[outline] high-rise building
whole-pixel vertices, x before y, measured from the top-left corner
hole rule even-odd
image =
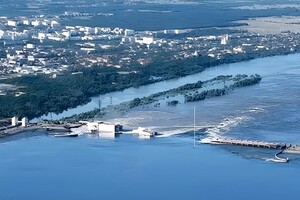
[[[221,43],[222,45],[226,45],[228,43],[229,37],[228,35],[225,35],[221,37]]]
[[[126,36],[130,36],[134,35],[135,31],[130,29],[125,29],[124,34]]]

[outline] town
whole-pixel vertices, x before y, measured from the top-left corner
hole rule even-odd
[[[180,60],[198,56],[209,57],[215,60],[221,59],[229,55],[239,55],[239,57],[246,55],[251,58],[290,53],[297,52],[300,48],[300,33],[286,32],[278,34],[271,34],[263,35],[230,29],[214,30],[218,33],[214,35],[211,34],[207,35],[203,34],[203,29],[177,29],[150,31],[137,31],[129,29],[120,28],[77,26],[65,26],[60,23],[67,17],[89,16],[89,13],[72,13],[66,12],[58,16],[48,16],[42,15],[30,17],[18,17],[14,18],[4,17],[0,17],[0,74],[2,79],[31,74],[44,74],[49,75],[49,78],[55,78],[69,69],[75,69],[78,67],[86,67],[101,66],[114,68],[119,70],[119,73],[138,73],[132,66],[142,67],[155,61]],[[107,13],[99,13],[97,14],[108,15]],[[81,72],[79,71],[73,73],[76,74]]]

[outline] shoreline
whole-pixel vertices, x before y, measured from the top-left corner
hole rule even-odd
[[[54,124],[32,124],[26,127],[18,126],[7,128],[4,130],[0,131],[0,139],[6,138],[24,133],[30,132],[33,133],[38,132],[42,132],[46,134],[57,133],[61,134],[64,133],[69,133],[71,132],[71,128],[76,127],[80,126],[79,125],[75,126],[77,125],[70,126],[63,124],[58,125]]]
[[[130,101],[125,102],[100,109],[96,109],[67,117],[61,119],[59,120],[70,122],[75,122],[82,120],[88,120],[96,117],[98,118],[102,118],[108,114],[115,113],[125,113],[132,109],[139,107],[149,106],[160,107],[161,104],[166,104],[170,107],[185,103],[201,101],[207,99],[220,97],[228,94],[236,89],[254,85],[259,83],[262,79],[260,75],[257,74],[253,75],[248,75],[245,74],[233,76],[234,75],[218,76],[213,78],[206,81],[199,81],[195,83],[191,83],[179,86],[179,87],[161,92],[155,93],[145,97],[141,98],[136,98]]]
[[[236,62],[228,62],[216,65],[208,66],[210,67],[205,67],[205,69],[200,72],[174,78],[168,79],[163,80],[148,84],[138,86],[137,88],[166,82],[174,80],[176,80],[190,76],[197,75],[195,74],[200,74],[213,67],[222,67],[225,65],[235,64],[240,63],[249,62],[255,60],[261,59],[272,58],[294,55],[300,55],[300,52],[290,52],[292,53],[287,53],[264,56],[263,57],[259,56],[255,58],[247,59]],[[118,92],[122,93],[122,92],[136,87],[130,87],[124,89],[110,92],[103,94],[100,94],[90,97],[90,101],[86,103],[82,104],[72,108],[68,108],[68,109],[61,112],[57,114],[55,113],[50,112],[47,114],[41,115],[30,120],[35,121],[36,121],[40,118],[47,120],[50,120],[52,117],[52,115],[60,115],[71,110],[75,109],[80,108],[87,105],[92,102],[95,98],[99,98],[101,95],[103,96],[112,93]],[[70,117],[73,115],[77,114],[81,114],[84,112],[79,112],[81,113],[74,113],[68,116],[61,117],[56,119],[57,120]],[[95,109],[90,109],[92,110],[84,111],[87,112],[91,112]],[[108,104],[106,107],[109,106]]]
[[[48,119],[52,119],[52,115],[59,115],[70,110],[79,108],[89,104],[100,95],[103,96],[113,93],[122,92],[129,89],[152,85],[179,79],[192,75],[200,74],[212,67],[222,67],[223,65],[246,62],[257,59],[264,58],[297,54],[300,50],[300,47],[293,50],[271,51],[251,52],[244,54],[230,54],[218,59],[205,56],[201,56],[189,58],[180,61],[172,62],[172,67],[164,62],[161,62],[164,71],[158,75],[160,79],[148,79],[149,73],[150,71],[153,76],[153,69],[159,69],[155,62],[148,65],[148,69],[154,67],[151,71],[141,68],[142,72],[138,75],[131,75],[135,77],[134,79],[130,76],[122,78],[118,84],[113,84],[109,86],[109,84],[101,85],[100,84],[99,80],[96,88],[92,83],[96,81],[95,77],[89,79],[90,71],[88,68],[82,69],[85,73],[81,76],[84,81],[83,85],[79,84],[77,85],[83,87],[90,86],[88,90],[95,91],[88,93],[86,89],[77,89],[74,87],[66,87],[70,84],[69,82],[65,83],[66,78],[62,77],[58,78],[55,82],[49,80],[42,76],[37,76],[37,78],[33,78],[33,76],[25,76],[18,79],[9,80],[7,83],[14,83],[18,85],[22,84],[28,88],[25,92],[26,94],[17,99],[12,96],[4,96],[0,99],[2,103],[9,102],[8,104],[1,109],[1,117],[9,117],[15,115],[15,114],[28,116],[29,120],[34,120],[38,118]],[[17,107],[23,106],[22,101],[33,101],[33,98],[37,98],[37,103],[43,107],[37,108],[35,104],[30,104],[19,111],[16,111]],[[44,90],[38,87],[30,87],[30,82],[32,85],[49,84],[48,87],[43,86]],[[52,88],[59,88],[59,92],[54,96]],[[47,96],[51,100],[42,103],[43,96]],[[67,74],[67,79],[72,77],[72,74]],[[102,93],[99,89],[100,85],[101,89],[106,88]],[[69,93],[67,92],[68,88],[69,89],[75,92]],[[169,72],[172,68],[176,72]],[[118,72],[113,72],[114,76],[118,74]],[[99,90],[96,95],[95,90]],[[128,84],[121,85],[123,82]],[[131,84],[127,82],[131,80]],[[46,91],[50,94],[44,92]]]

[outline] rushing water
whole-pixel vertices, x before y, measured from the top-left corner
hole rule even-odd
[[[136,88],[130,88],[123,91],[108,93],[107,94],[92,98],[92,101],[84,105],[65,111],[60,114],[55,114],[53,113],[46,116],[42,116],[41,118],[46,119],[54,119],[54,120],[80,113],[90,111],[94,109],[99,107],[99,100],[101,100],[101,106],[104,107],[110,105],[115,105],[123,102],[132,100],[135,98],[148,96],[155,93],[160,92],[181,86],[188,83],[192,83],[196,82],[200,80],[204,81],[215,77],[219,75],[252,74],[256,73],[259,74],[265,78],[269,76],[279,75],[288,71],[295,70],[299,70],[299,66],[298,63],[300,58],[300,54],[295,54],[293,55],[272,57],[257,59],[250,61],[238,63],[230,64],[223,65],[209,68],[201,73],[188,76],[182,78],[165,81]]]
[[[299,131],[300,127],[300,73],[299,54],[291,55],[266,58],[245,62],[221,66],[208,69],[203,73],[138,88],[132,88],[124,91],[101,96],[102,104],[108,103],[111,95],[114,104],[142,95],[146,96],[152,93],[171,88],[190,82],[209,79],[221,74],[256,73],[261,74],[263,78],[260,84],[236,90],[228,95],[199,102],[183,103],[173,107],[162,105],[158,108],[149,107],[135,109],[115,118],[108,117],[108,120],[114,120],[133,127],[143,126],[161,129],[165,135],[151,140],[140,140],[134,136],[122,135],[114,140],[107,140],[82,136],[78,138],[54,138],[41,135],[4,140],[0,145],[0,199],[6,200],[23,199],[38,200],[42,199],[47,200],[60,199],[64,200],[125,199],[135,200],[144,199],[190,199],[220,200],[227,199],[235,200],[244,199],[280,199],[287,198],[298,199],[300,178],[299,172],[300,166],[300,158],[292,155],[290,163],[280,164],[266,161],[274,157],[275,151],[262,149],[235,147],[224,147],[197,144],[193,148],[193,137],[188,134],[172,136],[176,133],[187,132],[190,128],[179,128],[174,126],[191,126],[193,122],[193,107],[196,106],[196,124],[212,126],[204,133],[197,131],[198,137],[215,136],[222,135],[247,139],[296,143],[300,143]],[[91,109],[98,104],[98,98],[94,98],[92,102],[86,105],[65,113],[61,116],[86,110]],[[169,127],[168,131],[161,127]]]

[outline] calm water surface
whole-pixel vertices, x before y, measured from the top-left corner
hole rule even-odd
[[[76,139],[60,139],[42,136],[17,140],[0,144],[0,175],[1,179],[0,186],[0,199],[10,200],[15,199],[44,200],[62,199],[66,200],[99,199],[206,199],[268,199],[299,198],[298,187],[300,182],[299,167],[300,162],[296,160],[289,164],[277,164],[262,162],[251,159],[245,159],[233,155],[229,152],[216,147],[197,145],[194,149],[191,139],[175,137],[142,141],[130,136],[124,136],[116,140],[101,140],[83,137]]]

